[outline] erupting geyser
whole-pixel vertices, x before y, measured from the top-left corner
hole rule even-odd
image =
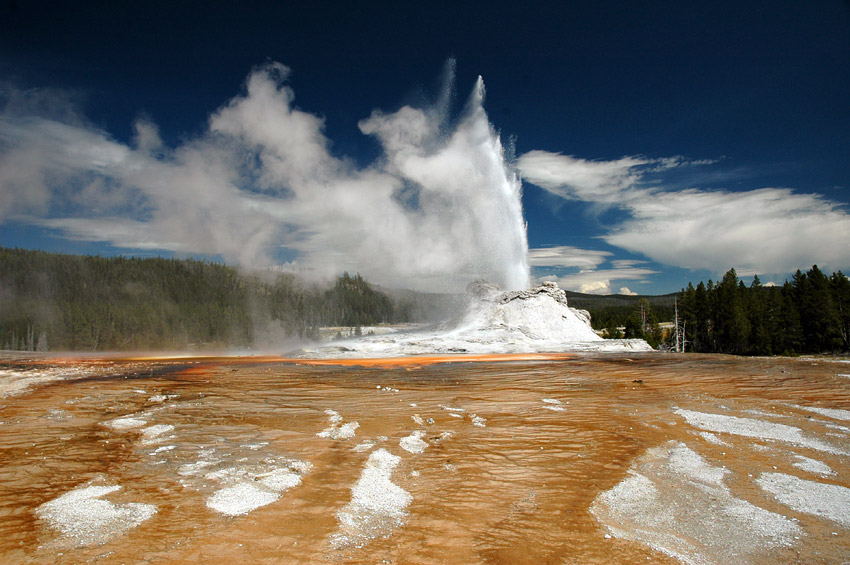
[[[344,271],[357,272],[381,286],[436,292],[459,292],[474,279],[487,279],[509,290],[525,289],[529,282],[526,233],[521,204],[521,185],[483,108],[484,86],[479,77],[461,113],[451,111],[455,62],[448,61],[441,96],[433,105],[417,108],[405,105],[393,112],[374,111],[358,124],[361,133],[378,140],[383,154],[364,166],[331,150],[333,143],[325,134],[324,119],[295,106],[295,92],[289,84],[290,68],[271,61],[249,73],[242,91],[210,115],[207,131],[168,147],[159,136],[157,126],[145,118],[136,122],[133,142],[121,143],[102,131],[40,115],[5,116],[0,122],[5,162],[14,164],[16,179],[6,213],[32,214],[35,194],[40,208],[57,213],[39,224],[73,239],[108,242],[114,247],[213,255],[244,267],[277,268],[330,280]],[[62,206],[69,197],[63,187],[87,187],[74,197],[75,207]]]
[[[444,96],[433,108],[422,110],[406,106],[389,115],[377,111],[358,125],[363,133],[376,136],[383,146],[386,158],[385,171],[402,181],[402,187],[394,193],[395,202],[401,205],[407,222],[415,229],[414,247],[399,247],[402,252],[394,257],[395,265],[402,265],[409,285],[416,286],[418,278],[433,281],[438,277],[451,281],[451,290],[458,290],[471,280],[480,279],[490,280],[511,291],[528,288],[527,238],[521,203],[521,183],[515,171],[507,164],[499,136],[490,124],[483,106],[485,92],[483,79],[479,77],[461,117],[456,124],[449,126],[449,96]],[[453,89],[453,65],[451,61],[446,70],[444,92]],[[401,235],[409,227],[402,224],[397,235]]]

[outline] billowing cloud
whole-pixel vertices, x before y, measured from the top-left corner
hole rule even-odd
[[[785,273],[816,264],[831,268],[847,268],[850,263],[850,216],[844,206],[817,194],[802,194],[787,188],[766,188],[744,191],[712,190],[693,188],[677,191],[664,189],[662,172],[678,167],[704,165],[712,162],[689,161],[678,158],[656,160],[628,157],[613,161],[588,161],[545,151],[532,151],[520,157],[518,165],[524,179],[564,198],[598,205],[615,206],[627,212],[629,217],[600,237],[607,243],[648,257],[663,264],[722,272],[733,266],[742,273]]]
[[[293,107],[294,92],[286,83],[288,68],[272,62],[253,71],[246,80],[244,93],[230,100],[210,117],[208,131],[175,147],[164,146],[154,122],[140,118],[131,144],[123,144],[81,120],[35,113],[32,104],[7,103],[0,120],[0,222],[9,219],[48,227],[71,238],[106,242],[119,247],[220,255],[246,266],[268,266],[281,248],[296,256],[289,266],[319,276],[332,276],[344,270],[359,271],[377,283],[428,290],[456,290],[475,278],[485,278],[508,288],[523,288],[528,284],[527,245],[520,200],[521,183],[505,163],[501,144],[483,109],[484,88],[480,78],[460,118],[450,120],[447,95],[433,108],[418,109],[406,106],[393,113],[376,112],[359,123],[362,132],[379,140],[385,155],[365,169],[330,154],[322,119]],[[454,79],[448,76],[446,92]]]

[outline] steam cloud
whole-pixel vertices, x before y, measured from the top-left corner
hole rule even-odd
[[[285,83],[290,69],[276,62],[255,69],[247,78],[244,92],[213,113],[206,132],[171,149],[162,143],[156,125],[146,119],[136,122],[133,144],[122,144],[87,123],[60,103],[20,104],[21,92],[9,96],[0,123],[0,222],[11,220],[48,227],[75,239],[107,242],[117,247],[222,255],[226,260],[253,267],[271,265],[280,247],[297,256],[287,267],[327,278],[344,270],[357,271],[380,284],[436,291],[457,290],[471,280],[482,277],[514,290],[528,286],[527,241],[520,200],[521,182],[505,162],[503,148],[483,109],[484,87],[480,77],[459,119],[450,120],[449,96],[444,94],[432,108],[420,109],[405,106],[393,113],[374,112],[358,124],[362,134],[374,136],[383,148],[383,157],[364,169],[331,154],[321,118],[293,107],[294,91]],[[445,93],[454,85],[453,66],[447,66]],[[32,108],[60,107],[62,112],[32,112]],[[49,92],[42,99],[59,100]]]

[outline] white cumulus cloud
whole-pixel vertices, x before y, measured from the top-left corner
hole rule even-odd
[[[763,188],[743,191],[691,188],[684,190],[666,190],[663,185],[663,171],[678,167],[706,165],[712,161],[689,161],[678,158],[652,160],[636,157],[626,157],[612,161],[589,161],[546,151],[532,151],[521,156],[517,163],[524,179],[564,198],[598,205],[618,207],[628,213],[627,217],[601,236],[608,244],[643,255],[663,264],[722,272],[732,266],[742,273],[785,273],[814,264],[834,269],[850,267],[850,217],[845,206],[821,195],[800,193],[788,188]]]
[[[659,262],[689,268],[705,268],[719,273],[733,265],[742,273],[781,273],[809,267],[813,264],[841,268],[850,265],[850,215],[836,203],[814,194],[800,194],[784,188],[765,188],[741,192],[690,190],[673,193],[648,194],[645,199],[631,202],[629,206],[632,217],[603,238],[610,244],[646,255]]]

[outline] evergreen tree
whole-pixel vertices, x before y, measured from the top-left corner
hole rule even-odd
[[[806,351],[825,352],[841,347],[838,316],[832,300],[832,287],[828,278],[815,265],[804,275],[798,270],[794,277],[795,296],[798,309],[801,313],[801,323]]]
[[[776,334],[774,350],[780,352],[784,355],[793,355],[802,351],[803,343],[803,333],[800,320],[800,316],[795,295],[795,291],[793,283],[786,281],[782,288],[780,304],[781,303],[779,322],[782,330]]]
[[[843,342],[843,347],[850,350],[850,281],[840,270],[831,276],[830,280],[833,296],[833,303],[836,313],[836,318],[838,325],[838,332]]]
[[[748,293],[745,292],[750,330],[750,336],[748,352],[758,355],[770,355],[772,351],[770,340],[770,336],[767,329],[768,320],[767,311],[767,295],[758,275],[754,275],[753,280]]]
[[[713,303],[715,309],[714,326],[713,331],[718,351],[729,353],[743,353],[746,349],[746,344],[749,334],[749,326],[742,297],[743,293],[739,286],[736,272],[734,268],[728,271],[716,288]]]
[[[705,352],[710,350],[709,330],[711,317],[710,310],[710,304],[708,296],[708,292],[704,283],[700,281],[695,289],[694,298],[694,327],[692,340],[694,351]]]
[[[697,292],[693,284],[689,282],[687,289],[684,289],[680,294],[678,305],[679,318],[678,322],[680,329],[684,334],[683,339],[686,345],[686,350],[692,350],[696,347],[697,313]]]

